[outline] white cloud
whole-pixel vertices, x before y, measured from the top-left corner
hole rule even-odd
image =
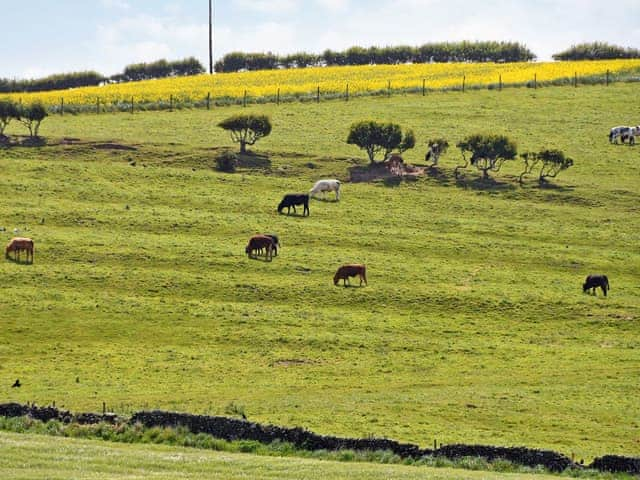
[[[102,5],[108,8],[111,8],[125,10],[129,10],[131,7],[129,3],[125,0],[100,0]]]
[[[299,33],[292,25],[274,22],[268,22],[258,25],[248,26],[238,29],[234,29],[227,27],[218,28],[215,35],[216,57],[221,57],[225,54],[233,51],[256,52],[263,52],[270,51],[280,54],[292,53],[304,49],[300,43]]]
[[[243,10],[256,11],[264,13],[272,13],[277,14],[284,13],[288,13],[297,9],[299,5],[299,0],[234,0],[233,2],[235,6]]]
[[[198,24],[181,21],[172,16],[163,17],[140,14],[124,17],[117,21],[99,26],[97,30],[97,39],[98,51],[96,56],[100,59],[99,70],[103,71],[108,67],[110,73],[121,71],[124,66],[131,63],[148,62],[164,58],[171,60],[191,56],[198,58],[206,58],[208,49],[208,27],[206,23]]]
[[[350,6],[349,0],[315,0],[318,5],[323,8],[332,12],[344,12],[348,10]]]

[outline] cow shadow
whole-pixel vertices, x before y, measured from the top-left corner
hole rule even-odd
[[[8,256],[10,257],[6,257],[6,260],[12,263],[19,265],[33,265],[33,260],[21,259],[20,259]]]
[[[306,218],[310,215],[305,215],[302,210],[298,212],[285,213],[287,212],[277,212],[277,209],[276,211],[278,214],[287,217]]]
[[[338,203],[339,201],[339,200],[335,198],[331,198],[325,197],[326,198],[311,197],[312,200],[318,201],[326,203]]]
[[[272,262],[273,258],[274,257],[268,258],[266,256],[260,255],[252,255],[247,257],[251,260],[260,261],[265,263],[269,263]]]

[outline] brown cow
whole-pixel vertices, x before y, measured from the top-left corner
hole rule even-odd
[[[14,251],[14,259],[20,262],[20,255],[21,251],[26,251],[26,261],[29,262],[29,258],[31,259],[31,263],[33,263],[34,247],[34,243],[31,238],[19,237],[13,237],[7,245],[5,249],[5,258],[9,259],[9,253]]]
[[[336,272],[334,276],[334,285],[338,285],[340,279],[343,279],[345,287],[350,284],[348,278],[351,277],[359,276],[360,280],[360,286],[362,286],[363,279],[366,286],[367,283],[366,274],[366,266],[362,264],[348,264],[340,267]]]
[[[245,253],[251,258],[255,251],[255,257],[256,259],[261,250],[265,249],[266,253],[266,259],[271,261],[274,247],[274,241],[272,237],[264,235],[255,235],[251,237],[247,246],[245,249]]]

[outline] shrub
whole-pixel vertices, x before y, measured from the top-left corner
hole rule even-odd
[[[216,170],[223,172],[231,173],[235,172],[238,164],[238,160],[236,155],[232,152],[224,152],[215,158],[216,164]]]

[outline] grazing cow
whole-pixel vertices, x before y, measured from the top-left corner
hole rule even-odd
[[[309,195],[312,196],[322,193],[324,198],[326,197],[326,193],[331,191],[335,192],[336,197],[336,201],[340,201],[340,190],[341,182],[336,179],[322,179],[324,180],[319,180],[314,184],[313,188],[309,191]]]
[[[592,289],[592,294],[596,295],[596,288],[599,287],[601,288],[605,296],[607,296],[607,292],[610,288],[607,276],[605,275],[588,275],[583,286],[583,293],[587,292],[590,289]]]
[[[271,237],[273,242],[272,247],[272,249],[274,256],[278,256],[278,250],[280,247],[278,236],[274,234],[264,234],[264,236]],[[257,254],[261,255],[263,253],[263,249],[259,249]]]
[[[280,247],[279,239],[277,235],[275,234],[265,234],[265,236],[272,238],[273,248],[273,252],[276,257],[278,254],[278,250]]]
[[[31,238],[21,237],[13,237],[7,245],[5,249],[5,258],[9,259],[9,253],[12,252],[14,253],[14,259],[20,262],[20,253],[25,250],[26,254],[26,261],[28,262],[30,257],[32,263],[33,263],[34,247],[34,243]]]
[[[291,206],[293,208],[296,214],[296,205],[304,205],[303,214],[309,216],[309,194],[286,194],[282,200],[279,204],[277,209],[278,213],[282,213],[282,211],[286,206],[287,210],[287,215],[289,215]]]
[[[626,126],[618,126],[610,129],[609,139],[610,143],[617,143],[617,139],[621,137],[621,142],[624,143],[628,139],[629,139],[633,136],[633,132],[634,128]]]
[[[338,285],[340,279],[344,280],[344,286],[350,285],[349,281],[349,277],[359,276],[360,282],[361,287],[364,280],[365,285],[367,284],[366,273],[366,266],[362,264],[347,264],[339,267],[334,276],[334,285]]]
[[[251,237],[247,246],[245,249],[245,253],[251,258],[255,251],[255,258],[257,258],[258,254],[264,250],[266,252],[265,256],[267,260],[272,260],[273,244],[273,240],[271,237],[264,235],[255,235]]]

